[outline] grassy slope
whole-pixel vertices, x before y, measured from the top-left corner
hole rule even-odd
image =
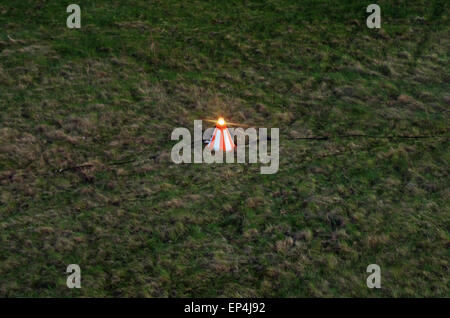
[[[360,1],[125,1],[78,1],[82,9],[82,30],[66,29],[65,5],[60,1],[23,1],[18,4],[0,1],[0,296],[292,296],[449,296],[449,178],[448,109],[450,101],[449,53],[450,47],[447,1],[377,1],[382,9],[382,30],[367,30],[365,4]],[[193,120],[222,114],[230,120],[266,127],[281,127],[280,170],[276,175],[260,175],[258,165],[176,165],[169,163],[170,133],[174,127],[193,127]],[[71,263],[81,264],[83,289],[70,291],[65,285],[65,267]],[[370,290],[365,286],[367,264],[378,263],[382,270],[382,290]],[[348,133],[375,135],[443,135],[448,137],[424,139],[342,138]],[[92,167],[55,173],[56,169],[86,164]],[[297,139],[314,135],[332,136],[324,141]],[[138,160],[129,164],[110,165],[133,158]]]

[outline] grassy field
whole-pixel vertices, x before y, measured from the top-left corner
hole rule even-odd
[[[449,285],[450,234],[449,180],[450,34],[448,1],[377,1],[382,10],[382,29],[366,28],[366,6],[373,2],[309,0],[299,1],[144,1],[78,0],[82,13],[82,29],[66,28],[66,6],[74,1],[0,1],[0,297],[323,297],[419,297],[450,296]],[[194,119],[215,118],[221,113],[228,120],[258,127],[280,127],[280,168],[276,175],[260,175],[260,164],[173,164],[170,159],[172,129],[179,126],[193,130]],[[66,267],[73,262],[81,267],[82,289],[66,288]],[[368,289],[366,267],[373,262],[381,267],[382,289]]]

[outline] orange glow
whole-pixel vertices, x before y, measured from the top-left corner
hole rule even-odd
[[[225,121],[223,117],[219,117],[218,122],[217,120],[218,125],[222,126],[225,125]]]

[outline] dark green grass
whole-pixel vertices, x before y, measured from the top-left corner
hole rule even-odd
[[[59,1],[0,2],[0,296],[103,297],[297,297],[322,296],[399,297],[448,296],[449,196],[448,168],[449,44],[448,5],[446,1],[377,1],[382,10],[382,30],[366,29],[366,4],[360,1],[133,1],[79,1],[82,11],[82,30],[66,29],[66,4]],[[171,132],[176,127],[193,128],[193,120],[221,115],[228,120],[261,127],[280,127],[280,169],[275,175],[260,175],[260,164],[176,165],[170,162]],[[72,291],[66,287],[66,266],[72,263],[82,266],[82,289]],[[382,289],[373,290],[366,288],[366,266],[374,262],[382,267]],[[424,139],[379,138],[383,136],[431,136]],[[329,136],[327,140],[298,139],[313,136]]]

